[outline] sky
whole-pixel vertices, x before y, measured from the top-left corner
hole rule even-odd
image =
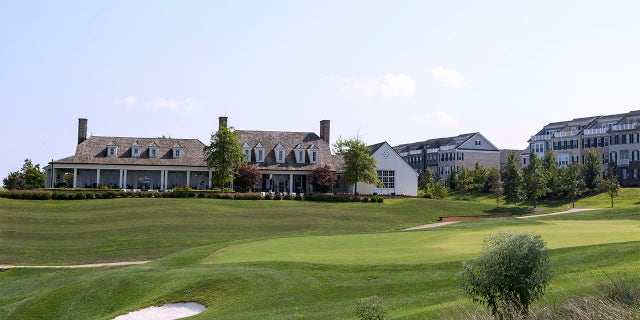
[[[75,154],[79,118],[87,118],[89,135],[106,136],[197,138],[206,144],[217,127],[219,115],[229,117],[229,125],[241,130],[281,130],[319,133],[319,120],[331,119],[331,139],[356,137],[370,144],[386,141],[393,145],[479,131],[500,149],[524,149],[528,139],[548,123],[586,116],[628,112],[640,108],[640,25],[638,1],[353,1],[347,0],[293,1],[0,1],[0,129],[3,139],[0,176],[19,170],[27,157],[44,167],[48,162]]]

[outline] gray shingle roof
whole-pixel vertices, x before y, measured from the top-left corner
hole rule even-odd
[[[196,139],[150,138],[128,137],[109,137],[93,136],[77,145],[75,155],[54,161],[54,163],[77,164],[98,164],[121,165],[149,165],[172,166],[195,166],[206,167],[206,163],[204,162],[203,149],[205,145],[200,141]],[[158,146],[158,158],[150,158],[148,146]],[[117,155],[113,157],[107,157],[107,146],[117,146]],[[140,157],[132,157],[131,150],[131,146],[141,146],[141,153]],[[173,158],[172,147],[182,147],[182,158]]]
[[[319,166],[327,165],[334,171],[337,167],[334,163],[334,158],[331,153],[329,144],[322,139],[316,134],[312,132],[294,132],[237,130],[240,144],[246,144],[250,146],[256,146],[260,145],[265,148],[265,161],[261,163],[255,163],[256,156],[253,148],[251,156],[252,160],[251,164],[256,164],[258,169],[281,170],[291,170],[295,171],[312,170]],[[313,146],[318,147],[318,164],[310,164],[308,153],[305,153],[305,163],[296,163],[294,151],[297,146],[307,149]],[[286,149],[285,163],[276,163],[275,151],[273,150],[280,145]]]

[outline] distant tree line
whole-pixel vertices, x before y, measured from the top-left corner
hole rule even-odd
[[[462,167],[450,174],[444,183],[435,178],[430,170],[426,170],[419,178],[419,187],[427,197],[436,198],[444,198],[448,190],[460,192],[465,195],[475,191],[489,194],[499,202],[502,198],[508,202],[529,201],[535,208],[539,200],[552,199],[568,199],[575,207],[575,200],[585,192],[599,191],[604,192],[611,197],[613,208],[613,199],[618,196],[620,187],[615,174],[613,167],[609,168],[608,174],[603,178],[601,174],[600,157],[596,150],[586,149],[584,164],[574,163],[564,166],[559,166],[556,161],[556,154],[552,151],[545,153],[544,157],[540,158],[534,153],[530,153],[529,164],[525,167],[521,168],[518,154],[514,152],[507,154],[507,161],[502,171],[494,167],[484,168],[477,163],[473,169]]]

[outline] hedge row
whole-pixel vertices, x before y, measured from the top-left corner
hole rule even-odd
[[[43,190],[4,190],[0,192],[0,197],[13,199],[36,200],[74,200],[97,199],[130,198],[199,198],[225,199],[246,200],[297,200],[335,202],[372,202],[382,203],[384,198],[377,195],[370,197],[358,197],[351,195],[341,194],[337,195],[333,194],[325,194],[307,195],[303,197],[298,194],[294,196],[290,194],[275,194],[267,193],[263,195],[262,193],[232,193],[210,192],[184,191],[162,192],[136,192],[118,191],[92,192],[55,192]]]

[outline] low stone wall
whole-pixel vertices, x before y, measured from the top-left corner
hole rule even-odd
[[[440,221],[445,222],[454,222],[472,220],[482,219],[489,218],[498,218],[509,217],[509,213],[502,213],[498,214],[481,215],[471,216],[444,216],[440,217]]]

